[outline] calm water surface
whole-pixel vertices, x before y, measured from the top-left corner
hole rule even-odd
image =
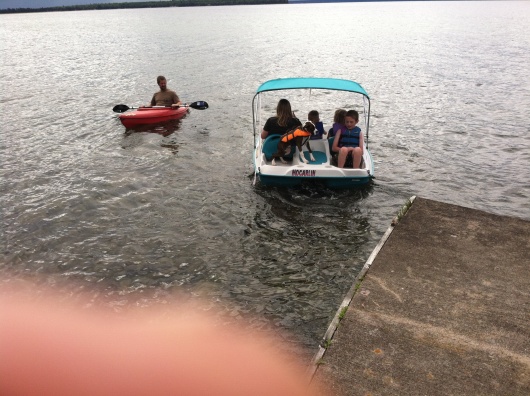
[[[499,214],[530,219],[530,135],[529,131],[530,83],[528,78],[530,2],[405,2],[401,3],[353,3],[94,11],[0,16],[1,70],[0,130],[2,230],[1,283],[12,284],[28,277],[74,297],[84,293],[115,311],[131,305],[171,304],[174,293],[190,299],[201,298],[208,309],[217,306],[230,320],[243,319],[257,327],[276,329],[290,347],[302,346],[311,355],[347,289],[406,198],[416,195]],[[369,188],[337,192],[315,188],[273,189],[252,185],[252,133],[251,100],[257,86],[270,78],[306,76],[347,78],[361,82],[372,98],[371,150],[375,160],[377,180]],[[144,105],[156,89],[155,76],[163,73],[184,101],[207,100],[211,108],[205,111],[192,110],[184,120],[155,132],[126,133],[111,109],[115,104]],[[322,120],[330,126],[333,109],[349,102],[320,107]],[[311,109],[295,107],[300,116]]]

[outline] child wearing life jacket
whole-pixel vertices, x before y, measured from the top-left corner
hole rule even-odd
[[[359,115],[357,111],[353,110],[349,110],[346,114],[344,121],[345,124],[344,129],[338,131],[333,142],[332,151],[338,154],[338,167],[343,169],[348,155],[351,153],[353,161],[353,168],[360,168],[363,153],[364,141],[363,135],[361,129],[356,126],[359,120]]]
[[[323,139],[323,135],[327,134],[326,133],[324,129],[323,122],[321,122],[319,118],[319,114],[317,110],[311,110],[308,114],[308,120],[310,121],[315,125],[316,133],[311,136],[310,139],[313,140],[319,139]]]
[[[333,121],[334,121],[332,127],[328,132],[327,138],[329,139],[330,138],[336,135],[337,131],[344,129],[344,119],[346,114],[346,110],[342,109],[337,109],[335,112]]]

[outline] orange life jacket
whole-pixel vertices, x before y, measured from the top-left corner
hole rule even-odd
[[[285,143],[286,143],[296,138],[297,137],[310,137],[311,133],[304,130],[300,128],[296,128],[294,131],[290,131],[281,136],[281,141]]]

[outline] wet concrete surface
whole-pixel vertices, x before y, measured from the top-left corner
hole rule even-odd
[[[354,295],[332,338],[315,368],[314,380],[326,383],[335,395],[530,395],[530,222],[522,219],[495,215],[471,209],[416,197],[408,211],[391,232],[366,273],[352,288]]]

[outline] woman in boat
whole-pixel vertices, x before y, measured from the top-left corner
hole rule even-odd
[[[292,111],[290,103],[287,99],[280,99],[277,106],[276,111],[276,117],[270,117],[266,122],[264,126],[260,137],[264,140],[267,136],[277,134],[282,135],[294,127],[299,126],[303,126],[299,119],[295,117]]]
[[[360,128],[356,126],[359,119],[359,115],[357,111],[353,110],[349,110],[346,114],[344,121],[345,125],[343,129],[339,129],[336,134],[333,142],[332,151],[338,154],[338,168],[344,168],[347,157],[351,152],[353,163],[353,168],[360,168],[363,152],[364,141],[362,132]]]

